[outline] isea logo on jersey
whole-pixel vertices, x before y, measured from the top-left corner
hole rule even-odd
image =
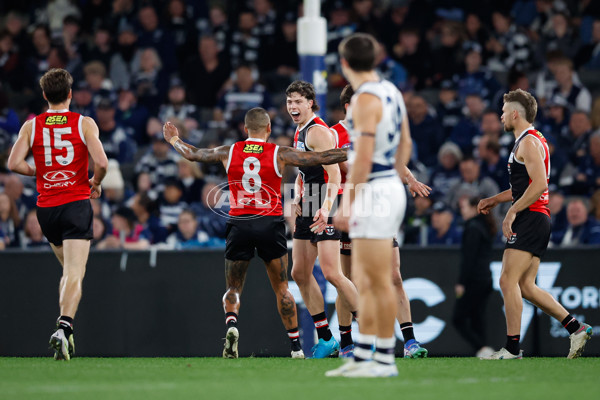
[[[45,121],[45,125],[63,125],[67,123],[67,116],[63,115],[49,115],[51,116],[47,116]]]
[[[243,151],[244,153],[248,153],[259,154],[263,152],[263,146],[259,144],[245,144]]]

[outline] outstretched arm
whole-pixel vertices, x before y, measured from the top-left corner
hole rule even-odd
[[[336,164],[347,160],[347,149],[332,149],[320,152],[309,152],[299,151],[293,148],[281,146],[278,152],[278,160],[285,165],[300,166],[306,166],[325,165]]]
[[[30,141],[32,124],[31,120],[24,123],[20,131],[17,139],[10,153],[7,165],[10,170],[23,175],[34,176],[36,172],[35,167],[30,165],[25,161],[30,148]]]
[[[230,146],[220,146],[213,149],[199,149],[182,141],[179,137],[177,128],[171,123],[167,122],[163,127],[163,135],[166,141],[170,143],[174,147],[176,151],[189,161],[208,163],[215,163],[222,162],[224,165],[228,159]]]

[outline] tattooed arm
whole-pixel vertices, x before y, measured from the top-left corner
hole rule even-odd
[[[305,166],[326,165],[335,164],[347,160],[347,149],[332,149],[320,152],[309,152],[299,151],[293,148],[289,147],[280,146],[278,153],[278,160],[281,166],[289,165],[296,166]]]
[[[171,123],[167,121],[163,128],[163,135],[166,141],[170,143],[174,147],[176,151],[189,161],[208,163],[217,163],[221,162],[225,165],[228,159],[230,146],[220,146],[213,149],[199,149],[182,141],[179,137],[177,128]]]

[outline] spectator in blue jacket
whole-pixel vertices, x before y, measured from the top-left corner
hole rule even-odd
[[[567,218],[568,224],[565,230],[552,232],[552,236],[551,240],[555,244],[566,247],[587,244],[600,244],[600,225],[594,218],[589,215],[588,211],[587,200],[579,197],[575,197],[570,200],[567,206]]]

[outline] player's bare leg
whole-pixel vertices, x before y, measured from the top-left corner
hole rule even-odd
[[[396,317],[400,325],[404,340],[404,358],[423,358],[427,357],[428,351],[417,342],[414,335],[409,298],[404,288],[400,268],[400,251],[396,248],[392,248],[392,280],[395,288],[397,300],[397,312]]]
[[[317,242],[319,260],[325,279],[333,285],[337,290],[342,302],[346,304],[350,311],[355,312],[358,307],[357,301],[358,293],[356,288],[352,281],[343,274],[340,263],[339,241],[328,240]]]
[[[567,310],[551,295],[537,286],[535,282],[540,262],[539,257],[533,257],[532,263],[523,276],[519,283],[521,290],[522,296],[544,312],[558,321],[570,332],[571,347],[567,358],[576,358],[581,355],[587,342],[591,337],[592,333],[592,329],[588,324],[582,323],[573,318]]]
[[[304,354],[301,347],[299,336],[298,324],[295,300],[288,287],[288,278],[287,274],[288,262],[287,254],[277,259],[274,259],[266,263],[267,271],[271,285],[277,298],[277,304],[278,310],[291,342],[292,358],[304,358]]]
[[[353,356],[354,346],[352,338],[352,317],[353,319],[352,311],[346,302],[342,301],[338,293],[335,304],[338,318],[340,333],[340,351],[339,356],[342,358],[348,358]],[[342,272],[347,279],[351,280],[351,256],[340,254],[340,263]]]
[[[238,350],[239,332],[237,328],[237,319],[240,307],[240,299],[244,284],[249,263],[249,260],[231,260],[225,259],[225,274],[227,290],[224,295],[222,301],[226,319],[226,324],[228,329],[226,334],[223,355],[224,358],[238,358],[239,355]]]
[[[299,287],[305,305],[313,319],[319,340],[317,344],[313,347],[313,358],[324,358],[336,352],[339,348],[338,342],[333,337],[329,328],[325,311],[324,299],[317,282],[313,275],[313,270],[317,255],[317,246],[313,244],[308,240],[293,239],[293,245],[292,256],[293,260],[292,277]]]
[[[59,288],[59,302],[61,315],[57,322],[57,331],[51,336],[50,343],[55,351],[55,359],[61,359],[70,360],[75,350],[73,332],[73,320],[77,311],[82,294],[82,282],[85,274],[90,245],[90,240],[73,239],[68,240],[64,240],[62,246],[51,246],[56,256],[63,268],[63,274],[60,281]]]

